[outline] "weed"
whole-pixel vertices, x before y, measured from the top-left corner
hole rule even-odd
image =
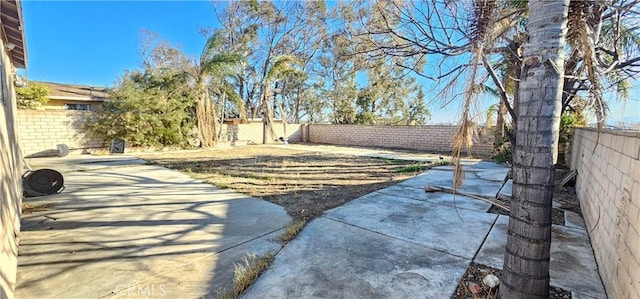
[[[241,263],[235,264],[233,292],[224,292],[218,295],[217,298],[239,298],[240,294],[249,287],[262,272],[268,268],[275,256],[272,252],[268,252],[262,256],[259,256],[251,254],[246,255]]]
[[[47,211],[49,207],[53,205],[54,204],[49,203],[41,204],[31,204],[25,203],[21,205],[22,214],[29,214],[34,212]]]
[[[261,179],[261,176],[251,173],[247,173],[243,174],[238,174],[237,176],[239,177],[251,179]]]
[[[422,164],[415,164],[411,165],[400,167],[393,171],[396,173],[410,173],[421,172],[426,170],[430,168],[430,166]]]
[[[307,219],[299,219],[293,221],[287,226],[282,234],[279,238],[279,240],[283,246],[285,245],[297,236],[297,235],[307,223]]]
[[[223,182],[213,182],[213,185],[220,189],[226,189],[230,188],[228,184]]]
[[[407,163],[406,162],[405,160],[397,159],[377,158],[379,159],[383,159],[385,164],[388,165],[395,165]]]
[[[403,166],[398,168],[393,171],[396,173],[411,173],[422,172],[437,166],[449,165],[451,161],[442,160],[437,162],[427,161],[426,164],[415,164]]]
[[[510,143],[507,142],[495,148],[494,148],[492,156],[493,161],[497,163],[511,163],[512,161],[512,151]]]

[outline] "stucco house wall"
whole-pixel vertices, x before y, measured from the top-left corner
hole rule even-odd
[[[18,237],[20,229],[20,209],[22,196],[21,173],[23,168],[20,149],[18,143],[16,116],[17,111],[15,94],[11,75],[13,71],[12,65],[5,47],[5,41],[0,39],[0,49],[4,49],[0,56],[0,80],[2,101],[0,105],[0,299],[13,298],[13,292],[15,288],[18,250]]]
[[[49,99],[49,101],[41,107],[45,110],[66,110],[66,104],[85,104],[89,105],[89,111],[96,111],[101,106],[102,102],[88,101],[73,101],[58,99]]]
[[[14,293],[16,282],[18,246],[19,240],[22,193],[21,175],[23,168],[18,139],[16,115],[17,109],[13,76],[15,67],[25,68],[27,58],[24,38],[21,2],[17,0],[1,0],[0,5],[0,299],[6,299],[14,298]]]

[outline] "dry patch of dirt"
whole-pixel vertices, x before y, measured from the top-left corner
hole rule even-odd
[[[492,287],[485,282],[491,282],[485,278],[490,275],[494,275],[498,279],[501,274],[501,270],[472,262],[467,269],[457,287],[456,291],[451,298],[454,299],[496,299],[499,289],[499,285]],[[549,297],[551,299],[571,299],[571,292],[563,289],[551,286]]]
[[[204,180],[220,188],[227,188],[283,206],[294,219],[307,219],[316,217],[326,210],[336,207],[361,196],[398,183],[427,169],[433,165],[419,162],[362,157],[293,150],[264,146],[248,146],[221,150],[173,152],[175,153],[140,154],[139,156],[155,164],[185,172],[195,178]]]
[[[25,215],[30,214],[36,212],[47,211],[53,204],[48,203],[42,204],[35,204],[23,203],[21,207],[22,214]]]

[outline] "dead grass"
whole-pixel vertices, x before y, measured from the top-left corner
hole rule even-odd
[[[30,214],[34,212],[47,211],[50,206],[52,206],[52,204],[51,203],[39,204],[33,204],[24,203],[21,207],[22,213],[23,215]]]
[[[307,220],[305,219],[299,219],[292,221],[286,228],[285,226],[284,232],[280,235],[279,240],[283,246],[285,245],[296,237],[299,232],[303,229],[307,222]]]
[[[233,291],[229,292],[223,292],[218,294],[217,298],[226,299],[232,299],[239,298],[243,291],[246,290],[261,273],[268,268],[275,256],[273,253],[269,252],[262,256],[252,255],[246,255],[241,263],[235,264],[234,279]]]
[[[171,153],[140,154],[138,155],[154,164],[182,171],[195,178],[206,181],[222,189],[230,188],[244,194],[264,199],[284,207],[294,220],[286,228],[278,240],[284,245],[294,239],[310,219],[317,217],[326,210],[336,207],[361,196],[392,185],[442,163],[432,164],[392,159],[371,158],[354,156],[319,153],[262,146],[250,146],[241,148],[204,151],[191,151]],[[237,298],[269,265],[275,256],[270,253],[262,257],[246,256],[242,264],[236,264],[233,291],[218,292],[218,298]]]
[[[429,168],[431,164],[409,161],[351,156],[302,151],[263,146],[250,146],[246,147],[221,150],[178,152],[180,153],[156,153],[152,155],[139,154],[141,157],[161,166],[182,171],[195,178],[203,180],[223,189],[227,188],[283,206],[294,219],[310,219],[318,216],[325,210],[336,207],[361,196],[395,184]]]

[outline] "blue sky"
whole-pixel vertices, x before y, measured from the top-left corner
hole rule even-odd
[[[198,32],[201,27],[212,27],[217,23],[214,12],[209,1],[199,1],[174,2],[166,1],[142,1],[138,2],[124,1],[24,1],[23,6],[28,56],[28,80],[36,80],[93,85],[111,86],[124,70],[138,67],[141,58],[138,51],[140,34],[143,29],[155,32],[189,54],[196,55],[204,44],[205,38]]]
[[[216,26],[217,22],[213,8],[208,1],[38,1],[27,0],[22,3],[28,54],[28,65],[27,74],[29,80],[81,84],[99,86],[112,86],[119,76],[127,69],[137,68],[140,62],[139,47],[140,34],[143,29],[155,32],[175,46],[182,48],[188,55],[197,56],[206,39],[198,32],[200,28]],[[640,121],[640,78],[633,83],[637,87],[632,91],[631,98],[625,105],[614,101],[610,106],[612,120]],[[429,107],[433,115],[431,123],[453,122],[457,120],[459,105],[454,103],[443,110],[436,106]]]

